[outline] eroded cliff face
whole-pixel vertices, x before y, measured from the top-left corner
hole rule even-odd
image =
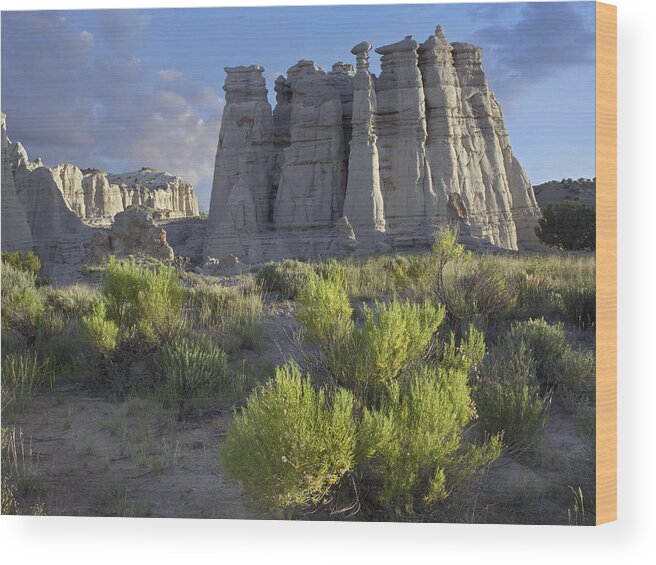
[[[227,96],[216,159],[216,168],[204,250],[205,257],[238,256],[243,264],[292,257],[306,257],[428,245],[435,230],[458,221],[464,234],[485,243],[508,249],[537,246],[534,230],[540,213],[528,177],[512,153],[499,104],[489,87],[482,66],[482,50],[474,45],[449,42],[440,26],[422,45],[409,36],[400,41],[374,50],[381,56],[381,73],[378,78],[369,73],[368,62],[371,45],[364,41],[353,48],[357,69],[340,61],[327,73],[310,61],[301,60],[275,81],[276,107],[271,111],[260,66],[228,68],[225,88]]]
[[[105,252],[124,253],[124,248],[134,253],[144,253],[168,260],[173,256],[168,244],[161,249],[148,241],[159,241],[162,228],[154,226],[153,236],[141,238],[148,230],[134,231],[131,246],[121,244],[121,234],[126,224],[139,224],[134,219],[148,214],[138,211],[137,207],[147,208],[161,220],[198,216],[198,203],[191,185],[179,177],[145,168],[135,172],[116,175],[97,170],[81,170],[73,164],[62,164],[52,168],[44,166],[40,160],[30,161],[27,152],[20,142],[13,142],[7,137],[6,118],[2,113],[2,248],[8,250],[35,251],[42,261],[42,274],[56,280],[70,280],[75,277],[79,267]],[[119,213],[123,224],[110,233],[106,228]]]
[[[1,196],[2,248],[11,251],[29,251],[33,247],[31,231],[27,222],[27,218],[16,191],[10,157],[10,152],[16,148],[12,148],[6,132],[6,116],[3,112],[1,116],[2,154],[2,163]]]
[[[73,164],[65,163],[48,169],[55,184],[62,195],[69,209],[84,222],[95,225],[109,225],[113,220],[115,215],[133,205],[151,208],[161,217],[171,219],[195,216],[199,214],[198,202],[192,184],[177,176],[145,167],[138,171],[119,174],[113,174],[97,169],[82,170]],[[3,163],[8,160],[15,176],[20,169],[19,176],[23,179],[28,178],[24,171],[34,171],[40,168],[46,168],[40,160],[30,161],[27,152],[20,142],[7,142],[7,149],[3,151]]]

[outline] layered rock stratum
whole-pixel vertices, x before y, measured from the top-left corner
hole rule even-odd
[[[199,212],[197,199],[191,184],[177,176],[147,168],[134,172],[119,174],[113,174],[97,169],[82,170],[73,164],[61,164],[51,168],[44,166],[40,159],[31,161],[25,148],[19,141],[11,141],[7,135],[6,116],[2,113],[2,249],[26,251],[33,250],[39,255],[43,266],[42,273],[55,279],[66,279],[80,266],[105,252],[119,255],[144,253],[167,260],[173,257],[163,229],[152,224],[153,216],[160,220],[187,219],[191,221]],[[121,219],[122,224],[109,231],[105,228],[112,225],[116,217]],[[148,209],[148,213],[135,211],[137,207]],[[163,238],[164,246],[157,243]],[[131,232],[128,224],[133,224]]]
[[[211,202],[204,246],[205,257],[238,257],[242,264],[292,257],[311,257],[427,245],[437,229],[458,222],[464,235],[480,242],[511,250],[538,246],[534,231],[540,213],[530,181],[512,151],[498,100],[490,89],[482,65],[482,49],[470,44],[450,43],[439,25],[434,34],[421,44],[409,36],[396,43],[374,49],[381,58],[381,74],[377,77],[369,72],[369,56],[372,46],[365,41],[352,48],[356,66],[338,61],[328,73],[311,61],[301,60],[275,80],[276,106],[271,108],[261,65],[226,67],[226,104],[220,129]]]

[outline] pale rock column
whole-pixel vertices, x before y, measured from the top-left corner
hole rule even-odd
[[[381,74],[376,83],[378,144],[383,195],[388,229],[411,229],[418,226],[434,224],[437,216],[437,199],[432,189],[430,171],[426,159],[426,140],[427,136],[424,93],[417,55],[418,44],[410,35],[400,42],[375,49],[381,56]]]
[[[32,237],[25,212],[17,195],[14,180],[11,161],[9,153],[10,149],[10,142],[7,136],[6,127],[6,115],[1,113],[2,156],[1,204],[2,238],[2,249],[13,251],[27,251],[32,249]]]
[[[461,141],[459,85],[451,54],[452,48],[447,39],[441,26],[437,26],[435,35],[430,36],[419,48],[419,68],[422,75],[425,98],[427,133],[426,154],[431,173],[432,187],[437,199],[437,218],[439,224],[444,224],[455,220],[453,209],[449,204],[461,191],[461,182],[458,165],[458,156],[463,150]]]
[[[225,67],[226,79],[224,87],[226,94],[226,104],[222,118],[216,157],[214,177],[205,244],[205,255],[219,258],[231,255],[243,257],[249,254],[249,243],[241,238],[241,232],[244,228],[243,218],[247,216],[249,232],[267,229],[270,216],[271,196],[273,188],[271,173],[275,165],[276,151],[274,144],[274,121],[261,66],[253,65],[248,67]],[[241,208],[243,213],[235,212]]]
[[[357,237],[361,239],[373,233],[385,231],[385,223],[384,206],[380,183],[379,160],[375,128],[376,96],[372,76],[369,71],[369,53],[372,47],[368,42],[361,42],[350,51],[356,55],[357,67],[354,83],[352,125],[352,134],[349,159],[347,188],[344,204],[344,214],[348,219]]]
[[[276,229],[297,229],[329,227],[341,216],[346,182],[346,167],[342,104],[339,91],[330,84],[325,72],[311,61],[302,60],[288,70],[287,83],[291,89],[290,142],[283,150],[280,178],[274,210],[274,225]]]
[[[472,235],[486,239],[498,246],[511,249],[517,249],[516,231],[511,209],[512,200],[497,127],[501,116],[495,99],[489,88],[482,66],[482,49],[474,45],[462,43],[452,43],[454,64],[460,88],[462,134],[462,146],[459,161],[461,184],[461,195],[467,210]]]

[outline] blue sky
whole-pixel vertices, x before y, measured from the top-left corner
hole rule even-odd
[[[186,177],[196,185],[202,208],[207,209],[223,99],[224,66],[263,64],[270,97],[274,101],[273,80],[300,59],[311,59],[328,70],[338,60],[353,62],[350,48],[364,39],[377,46],[395,42],[410,34],[422,42],[441,24],[450,41],[472,42],[483,48],[483,61],[488,80],[502,106],[513,149],[534,184],[554,178],[595,176],[594,150],[595,120],[595,8],[593,2],[533,3],[174,9],[2,12],[2,110],[7,113],[10,138],[22,141],[32,158],[39,156],[49,165],[66,162],[118,172],[150,166]],[[372,56],[371,72],[379,72],[378,55]]]

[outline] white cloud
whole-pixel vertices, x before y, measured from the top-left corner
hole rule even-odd
[[[88,42],[92,42],[93,40],[93,34],[85,30],[80,33],[80,38],[85,41]]]
[[[160,70],[158,74],[162,78],[167,81],[170,81],[182,79],[184,75],[180,71],[172,70]]]

